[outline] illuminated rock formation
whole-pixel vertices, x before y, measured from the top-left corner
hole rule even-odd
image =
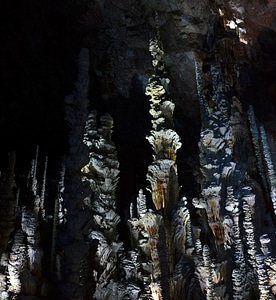
[[[8,82],[21,67],[20,84],[1,85],[1,91],[6,89],[7,104],[0,104],[10,113],[5,116],[5,109],[0,111],[0,123],[5,117],[9,125],[0,128],[18,149],[32,147],[32,159],[25,153],[9,152],[0,174],[0,299],[110,299],[114,300],[171,299],[183,300],[274,299],[276,294],[276,271],[275,230],[276,226],[275,127],[275,5],[274,1],[177,1],[85,1],[54,2],[44,7],[43,1],[32,7],[23,0],[17,9],[28,24],[24,9],[39,13],[46,11],[40,27],[32,25],[36,30],[31,43],[22,51],[20,41],[12,49],[3,77]],[[37,118],[47,119],[47,125],[32,146],[21,142],[25,136],[19,125],[14,126],[14,119],[33,123],[26,132],[35,138],[41,123]],[[7,32],[12,33],[5,43],[16,40],[18,30],[23,37],[27,28],[11,24],[16,12],[7,15]],[[60,123],[49,124],[57,114],[66,122],[64,137],[60,133]],[[60,113],[58,101],[71,91],[77,67],[79,71],[73,93],[66,97]],[[39,48],[48,53],[63,53],[51,58],[57,69],[47,63],[46,54]],[[30,95],[36,99],[34,114],[27,103]],[[65,154],[58,156],[62,139],[67,139]],[[66,41],[65,48],[59,49],[55,34]],[[54,35],[55,43],[47,45],[46,34]],[[15,93],[21,101],[13,104],[8,101]],[[49,21],[48,14],[59,20],[58,27]],[[38,64],[35,69],[29,68],[30,57]],[[25,104],[29,111],[21,118],[20,111]],[[11,4],[4,0],[0,13]],[[4,153],[6,139],[2,138],[1,149]],[[31,171],[21,173],[26,163]],[[51,124],[50,137],[44,134]],[[45,23],[52,28],[43,33]],[[16,58],[23,51],[27,56]],[[25,98],[21,85],[26,87]],[[42,144],[35,149],[38,139]],[[64,33],[58,34],[63,25]]]
[[[118,283],[115,282],[116,277],[115,273],[118,262],[118,251],[122,248],[122,243],[118,241],[118,236],[116,228],[120,220],[119,216],[116,212],[116,189],[119,177],[119,163],[117,159],[115,146],[111,139],[113,122],[111,116],[107,115],[101,117],[101,126],[97,128],[96,112],[91,112],[88,118],[86,128],[86,133],[84,137],[84,141],[89,150],[89,163],[81,169],[84,177],[85,182],[87,182],[94,194],[93,196],[89,195],[84,199],[84,203],[92,211],[94,224],[88,236],[89,243],[98,242],[97,251],[89,256],[95,256],[95,262],[90,261],[90,265],[96,264],[93,270],[93,275],[96,286],[94,297],[96,299],[104,299],[110,295],[113,297],[120,297],[114,295],[114,290],[118,289]],[[88,273],[92,273],[91,269]]]
[[[9,164],[7,175],[10,181],[8,186],[6,186],[7,191],[12,188],[8,194],[3,193],[2,196],[8,195],[13,198],[9,198],[10,207],[13,211],[13,215],[9,215],[9,210],[6,211],[11,220],[5,224],[13,224],[13,230],[9,236],[10,240],[6,242],[4,234],[2,242],[6,243],[2,250],[1,257],[1,288],[0,286],[1,299],[8,299],[21,297],[25,295],[36,297],[43,297],[48,296],[48,292],[43,288],[47,287],[47,281],[44,274],[42,261],[44,257],[44,251],[40,245],[41,239],[41,235],[39,227],[42,223],[49,224],[48,220],[44,217],[40,210],[44,211],[44,207],[40,201],[44,194],[44,186],[46,178],[44,171],[42,182],[40,183],[37,175],[38,165],[38,148],[37,146],[36,157],[32,161],[29,175],[24,182],[27,186],[21,186],[22,189],[26,189],[26,195],[20,195],[20,189],[15,185],[13,169],[15,156],[11,153],[11,164]],[[24,206],[19,203],[22,197],[26,202]],[[4,214],[2,220],[6,220]],[[9,228],[4,232],[9,232]],[[2,213],[7,213],[3,210]]]

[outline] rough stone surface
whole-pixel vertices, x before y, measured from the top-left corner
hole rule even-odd
[[[274,299],[276,293],[275,256],[275,211],[276,69],[276,4],[274,0],[206,0],[202,1],[186,0],[138,0],[18,1],[3,0],[0,5],[1,28],[0,33],[0,91],[0,170],[7,170],[0,174],[0,205],[1,233],[4,237],[0,244],[0,289],[2,299],[22,293],[29,297],[47,297],[53,292],[46,287],[68,286],[68,297],[79,299],[89,280],[86,296],[92,295],[97,287],[97,298],[164,299],[171,297],[195,299]],[[89,52],[89,89],[87,97],[88,109],[98,111],[89,136],[98,135],[96,139],[87,142],[87,146],[99,145],[102,152],[90,155],[92,175],[89,180],[93,194],[81,179],[82,157],[88,154],[81,145],[83,131],[74,126],[75,136],[69,129],[70,124],[81,122],[83,126],[85,120],[75,115],[78,108],[71,100],[78,95],[66,96],[81,87],[82,79],[74,86],[78,72],[78,57],[80,50],[86,48]],[[70,185],[67,207],[62,203],[63,185],[57,175],[61,169],[62,156],[68,157],[68,147],[74,150],[69,162],[75,166],[74,173],[65,169],[65,184],[76,172],[78,184]],[[146,90],[153,75],[160,76],[158,85],[166,92],[157,111],[153,111]],[[32,171],[27,175],[36,145],[40,145],[40,157],[46,154],[49,158],[47,187],[39,159],[33,160]],[[49,242],[52,228],[67,222],[65,231],[60,234],[61,238],[50,255]],[[154,61],[149,50],[150,42],[158,33],[162,46]],[[98,175],[108,171],[101,162],[106,160],[111,170],[115,170],[116,184],[112,186],[112,180]],[[163,169],[152,162],[169,159],[173,168]],[[54,201],[62,215],[60,223],[53,221]],[[99,262],[95,271],[87,261],[93,265],[95,253],[106,262]],[[104,128],[96,128],[98,119],[108,113]],[[27,211],[35,215],[35,227],[29,218],[20,219]],[[43,198],[46,215],[41,217],[38,202]],[[105,140],[111,141],[111,133],[107,128],[114,120],[111,147]],[[70,112],[65,110],[65,97],[72,105]],[[11,155],[8,163],[7,154],[8,150],[15,150],[18,157]],[[62,272],[67,266],[69,276],[65,279]],[[175,134],[163,137],[173,127]],[[94,202],[94,212],[85,213]],[[157,125],[152,127],[152,116],[157,119]],[[111,154],[117,150],[118,163]],[[46,268],[50,260],[55,270]],[[102,184],[98,189],[96,179]],[[115,262],[121,265],[115,270]],[[173,124],[168,131],[167,123]],[[119,234],[114,238],[113,230]],[[106,198],[99,195],[106,192]],[[152,281],[151,271],[156,282]],[[162,56],[162,65],[158,60]]]

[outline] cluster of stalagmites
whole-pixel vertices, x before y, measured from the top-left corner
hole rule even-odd
[[[33,160],[30,172],[26,182],[26,186],[27,192],[25,196],[30,204],[26,206],[19,205],[20,194],[15,183],[15,177],[14,170],[16,157],[14,153],[10,153],[10,158],[7,171],[6,173],[1,174],[1,208],[7,207],[3,210],[1,209],[1,231],[3,231],[3,235],[1,235],[1,246],[0,253],[1,257],[0,264],[0,299],[16,299],[20,295],[22,300],[26,296],[48,297],[49,281],[43,276],[42,267],[42,261],[44,252],[40,245],[40,235],[39,226],[41,222],[49,223],[45,216],[44,206],[45,190],[45,183],[47,167],[47,157],[45,162],[45,166],[42,183],[38,184],[37,174],[38,150],[37,148],[37,154],[35,159]]]
[[[57,287],[59,297],[63,299],[209,299],[274,299],[276,292],[276,261],[271,241],[274,237],[273,231],[265,232],[259,224],[264,216],[273,228],[273,220],[276,209],[276,180],[274,167],[264,127],[257,124],[252,107],[245,114],[237,97],[226,94],[233,85],[232,78],[223,77],[218,57],[212,56],[210,74],[213,86],[212,107],[204,94],[205,83],[202,74],[202,63],[195,59],[195,69],[202,125],[199,144],[199,169],[198,183],[200,190],[199,196],[191,199],[179,194],[177,167],[177,152],[181,147],[181,141],[174,128],[173,120],[174,104],[169,98],[169,80],[166,76],[161,42],[157,26],[157,33],[150,43],[154,73],[149,80],[146,90],[151,105],[152,129],[147,139],[153,149],[153,159],[146,176],[155,209],[149,209],[143,189],[139,191],[135,203],[131,203],[128,223],[131,236],[131,248],[126,251],[117,231],[117,226],[120,220],[117,210],[116,190],[119,179],[119,165],[115,145],[112,140],[113,119],[109,114],[98,118],[96,111],[88,112],[89,58],[87,48],[80,52],[80,68],[75,94],[66,98],[65,114],[70,128],[69,151],[63,162],[56,197],[52,203],[54,207],[52,217],[45,208],[47,167],[48,161],[46,157],[41,183],[37,177],[38,159],[38,149],[26,182],[27,203],[22,203],[14,178],[15,154],[10,153],[7,173],[1,174],[0,229],[0,295],[1,299],[47,298],[53,295],[53,286]],[[50,253],[43,251],[41,241],[44,237],[46,227],[52,230]],[[259,173],[261,183],[252,178]],[[270,206],[275,210],[273,215],[269,210]]]
[[[211,69],[211,75],[214,89],[213,100],[217,106],[210,108],[203,92],[204,84],[202,78],[200,62],[196,62],[197,83],[202,123],[201,138],[199,143],[201,172],[201,197],[193,199],[193,205],[200,210],[204,207],[206,214],[206,220],[202,219],[209,231],[205,232],[209,240],[203,247],[205,267],[207,262],[208,267],[206,279],[206,273],[202,274],[202,267],[198,272],[199,278],[203,277],[205,284],[204,288],[207,299],[249,299],[253,295],[262,299],[272,299],[275,292],[273,286],[273,280],[269,283],[265,260],[261,252],[268,247],[262,244],[266,240],[263,236],[260,228],[257,232],[257,222],[255,218],[256,197],[264,203],[274,203],[273,194],[274,169],[270,154],[264,128],[257,126],[252,107],[248,113],[248,122],[239,101],[235,96],[227,99],[226,92],[220,81],[220,66],[213,61]],[[265,195],[258,193],[255,180],[251,176],[257,171],[251,166],[254,161],[254,155],[257,159],[257,167],[262,180],[261,184]],[[273,216],[264,209],[263,213],[265,217],[272,221]],[[263,209],[262,205],[258,204],[259,209]],[[259,244],[257,236],[261,235]],[[207,258],[211,256],[210,265]],[[257,217],[262,218],[259,212]],[[274,277],[270,271],[270,276]]]

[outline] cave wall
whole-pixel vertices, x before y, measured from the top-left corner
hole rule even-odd
[[[64,157],[72,171],[65,173],[65,188],[69,181],[90,194],[80,183],[80,170],[89,158],[85,150],[79,150],[82,160],[74,162],[77,151],[70,152],[82,139],[84,128],[73,134],[71,122],[74,118],[66,113],[66,96],[72,94],[77,99],[82,93],[79,89],[79,52],[85,48],[89,54],[89,67],[86,75],[89,82],[85,103],[87,111],[97,111],[95,123],[99,124],[102,115],[109,114],[114,122],[112,138],[116,147],[120,178],[115,186],[116,210],[121,221],[117,224],[117,216],[112,214],[113,222],[118,228],[118,235],[107,235],[100,221],[102,217],[93,205],[78,216],[72,207],[68,212],[71,200],[66,200],[68,222],[61,231],[59,260],[72,255],[69,241],[79,242],[71,230],[82,216],[81,235],[88,235],[88,243],[95,253],[96,241],[104,248],[104,241],[112,241],[120,254],[119,240],[123,240],[127,251],[138,241],[136,226],[144,226],[149,235],[149,242],[160,238],[162,231],[168,236],[171,229],[166,222],[171,222],[150,199],[155,192],[146,175],[154,157],[154,152],[146,139],[152,129],[149,96],[145,94],[150,78],[158,73],[161,79],[169,78],[165,93],[175,106],[173,112],[173,129],[180,138],[182,146],[176,155],[177,174],[180,202],[178,212],[186,215],[188,207],[196,240],[201,229],[199,240],[203,245],[194,250],[205,261],[215,258],[220,266],[208,271],[221,274],[225,256],[235,258],[240,249],[222,250],[224,241],[215,230],[226,232],[221,226],[225,211],[213,216],[209,197],[222,198],[221,206],[229,207],[227,200],[241,197],[251,205],[254,197],[245,191],[245,186],[250,186],[257,202],[255,209],[256,240],[264,234],[269,234],[273,249],[275,221],[272,190],[275,155],[275,5],[274,1],[161,1],[46,1],[35,3],[31,1],[2,1],[0,9],[3,25],[1,33],[1,87],[2,95],[0,120],[1,160],[2,177],[5,187],[6,173],[10,181],[8,190],[2,187],[2,204],[4,208],[8,199],[14,198],[13,191],[20,187],[23,191],[18,199],[20,207],[27,206],[26,218],[33,218],[31,211],[37,195],[36,183],[29,183],[28,174],[37,144],[40,154],[29,176],[35,181],[37,176],[43,177],[44,156],[48,157],[46,208],[47,222],[44,215],[40,221],[42,233],[54,224],[57,186],[61,189],[60,174]],[[142,188],[147,198],[147,209],[157,210],[157,215],[150,216],[159,227],[159,236],[152,235],[147,222],[152,222],[134,210],[134,216],[128,206],[137,204],[137,196]],[[70,272],[69,262],[67,271],[56,272],[54,285],[64,297],[78,298],[80,291],[65,297],[65,289],[70,294],[79,279],[64,274]],[[234,291],[218,287],[225,285],[219,277],[215,282],[199,275],[201,288],[206,297],[212,299],[214,293],[237,297]],[[153,64],[149,43],[156,35],[158,31],[164,69],[161,77]],[[101,183],[103,174],[98,169],[88,176],[93,192],[90,201],[79,195],[77,208],[96,199],[102,188],[90,182],[95,175]],[[252,124],[255,115],[257,128],[264,126],[272,166],[265,163],[269,160],[262,147],[264,138],[254,136],[253,132],[262,135]],[[184,269],[184,264],[193,265],[189,257],[192,246],[188,240],[185,250],[177,248],[177,257],[183,252],[187,260],[174,261],[173,265]],[[260,283],[262,279],[257,278],[247,297],[265,297],[267,291]],[[220,139],[231,148],[231,158],[218,154],[218,162],[213,155]],[[50,251],[45,245],[52,238],[48,236],[39,241],[28,241],[28,247],[32,249],[40,245],[47,252],[45,265],[50,258]],[[74,273],[78,273],[78,266],[88,250],[81,239],[82,247],[77,260],[71,263]],[[240,275],[227,268],[225,282],[233,281],[233,290]],[[101,282],[91,278],[96,298],[102,299]],[[156,274],[151,290],[159,294],[158,284],[166,286],[163,278]],[[121,268],[128,274],[121,278],[134,279],[128,273],[127,259],[135,259],[129,251],[126,260],[115,258],[126,266]],[[221,179],[222,189],[212,186],[217,174],[228,177],[229,183]],[[88,234],[90,215],[100,223]],[[40,290],[28,292],[44,297],[42,289],[48,280],[41,282]],[[22,232],[12,238],[16,248],[21,242]],[[67,199],[74,199],[76,190],[70,191],[67,185]],[[232,176],[223,174],[229,163],[232,167]],[[258,154],[264,166],[264,176],[259,169]],[[12,211],[17,204],[13,202],[7,219],[14,218]],[[6,239],[15,232],[9,227],[5,235]],[[209,145],[208,138],[219,129],[222,133],[213,136]],[[207,162],[219,171],[210,173]],[[249,211],[246,205],[242,213],[249,218]],[[75,111],[84,104],[74,104],[71,109]],[[39,197],[45,197],[42,182]],[[244,240],[248,239],[245,229],[241,229]],[[16,163],[13,155],[7,153],[13,149],[16,153]],[[243,227],[241,218],[234,226]],[[229,127],[233,131],[231,139],[227,134]],[[252,265],[250,254],[244,260]],[[193,288],[181,287],[178,291],[188,289],[190,294]],[[99,130],[93,141],[101,135],[103,128]],[[269,294],[274,298],[273,282]],[[153,270],[159,273],[158,260]],[[143,290],[145,297],[149,297],[149,290]],[[130,220],[135,232],[128,229]],[[262,257],[258,256],[258,264],[262,265]],[[237,221],[237,216],[233,212],[231,218]],[[258,253],[262,252],[260,246],[255,246]],[[129,294],[136,295],[134,286]],[[152,253],[147,259],[155,261]],[[103,264],[97,270],[101,275]],[[114,281],[119,278],[111,272]],[[226,99],[226,105],[221,103],[221,99]],[[38,164],[38,174],[33,173]],[[177,213],[168,209],[167,214]],[[50,276],[47,271],[42,278]],[[27,228],[22,231],[28,236]],[[239,177],[245,178],[240,184]],[[248,113],[252,107],[254,114]]]

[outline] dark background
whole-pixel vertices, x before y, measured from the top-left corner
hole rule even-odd
[[[66,125],[64,121],[64,100],[65,96],[72,93],[77,74],[77,57],[81,44],[81,36],[76,19],[78,11],[82,7],[76,7],[74,12],[72,5],[66,9],[65,1],[0,1],[0,88],[1,92],[0,99],[0,128],[1,150],[1,164],[5,162],[5,153],[10,150],[16,150],[18,158],[17,167],[23,170],[29,162],[30,158],[34,158],[36,146],[40,145],[41,154],[51,155],[55,160],[66,150]]]
[[[87,26],[81,20],[88,10],[87,1],[44,0],[38,1],[29,0],[19,1],[9,1],[5,0],[0,2],[0,144],[0,170],[6,166],[8,151],[15,150],[17,154],[17,173],[27,173],[30,167],[30,161],[34,158],[37,144],[40,148],[40,159],[44,160],[45,155],[49,156],[49,176],[58,176],[60,170],[61,158],[67,151],[68,128],[64,120],[64,97],[73,93],[78,71],[78,55],[81,47],[89,47],[92,54],[90,60],[97,60],[95,53],[102,50],[97,40],[99,33],[99,13],[92,12],[90,16],[93,25]],[[138,190],[146,187],[145,173],[152,159],[150,147],[145,139],[151,128],[148,101],[144,94],[144,88],[139,80],[134,76],[132,80],[128,98],[117,93],[104,99],[101,93],[100,80],[92,67],[90,73],[90,90],[89,97],[91,109],[96,108],[100,114],[107,112],[114,118],[114,138],[117,148],[121,174],[119,189],[121,210],[127,210],[125,203],[135,200]],[[275,135],[276,57],[276,33],[273,29],[265,28],[258,34],[255,44],[255,56],[248,57],[248,63],[241,66],[240,79],[240,98],[245,110],[253,103],[258,120],[266,124],[272,134]],[[189,101],[189,90],[185,98],[176,101],[175,118],[176,129],[182,138],[183,146],[179,158],[179,178],[185,193],[191,196],[195,193],[193,174],[187,158],[195,157],[199,138],[200,124],[197,103],[193,109]],[[174,95],[174,85],[181,85],[181,82],[172,81],[172,95]],[[166,32],[164,28],[164,44],[169,50],[170,44],[166,45]],[[191,97],[195,97],[196,92],[192,90]],[[94,41],[92,47],[90,41]]]

